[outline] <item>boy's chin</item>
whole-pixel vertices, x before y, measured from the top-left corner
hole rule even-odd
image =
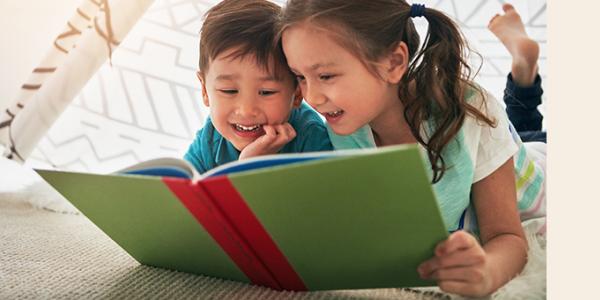
[[[254,141],[253,139],[253,141],[243,142],[232,142],[232,144],[237,151],[241,152]]]

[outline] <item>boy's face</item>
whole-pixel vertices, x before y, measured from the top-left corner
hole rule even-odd
[[[287,123],[292,108],[299,105],[302,99],[300,93],[296,93],[292,77],[286,75],[284,79],[278,80],[258,65],[253,55],[248,55],[232,59],[229,55],[237,49],[233,48],[224,52],[211,61],[208,69],[203,78],[198,74],[203,86],[203,101],[210,109],[210,115],[214,126],[220,134],[234,145],[236,149],[240,151],[265,133],[261,125],[267,124],[272,125]]]

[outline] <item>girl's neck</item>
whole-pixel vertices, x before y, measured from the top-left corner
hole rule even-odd
[[[382,146],[412,143],[416,143],[417,141],[404,117],[404,106],[398,97],[397,93],[393,93],[388,100],[389,105],[384,109],[380,115],[369,124],[373,132],[375,142],[378,147]]]

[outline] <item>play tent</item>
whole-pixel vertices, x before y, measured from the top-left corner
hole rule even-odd
[[[203,15],[209,7],[218,1],[180,0],[82,0],[79,6],[71,8],[71,17],[65,21],[64,30],[57,32],[45,55],[20,87],[16,97],[0,104],[4,106],[0,113],[0,149],[4,148],[4,156],[36,166],[52,166],[64,169],[101,172],[113,170],[143,160],[159,156],[182,156],[206,117],[208,111],[200,102],[199,85],[195,76],[198,58],[198,35]],[[471,44],[485,59],[477,80],[500,100],[506,75],[510,68],[510,56],[485,27],[491,16],[500,11],[502,1],[482,0],[434,0],[421,2],[428,6],[439,8],[455,18],[462,27]],[[511,1],[522,14],[528,31],[541,45],[540,73],[545,77],[546,41],[546,1],[534,0]],[[426,26],[426,21],[415,19],[417,25],[422,31]]]

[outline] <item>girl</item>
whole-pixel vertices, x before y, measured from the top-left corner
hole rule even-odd
[[[423,278],[436,280],[442,290],[469,296],[489,295],[521,271],[526,261],[527,243],[520,223],[518,206],[527,207],[541,197],[543,171],[528,160],[526,152],[498,102],[470,80],[470,69],[466,62],[466,45],[455,23],[441,12],[419,5],[410,5],[402,0],[290,0],[282,14],[282,43],[289,66],[296,75],[306,101],[327,118],[331,141],[336,148],[381,146],[419,142],[429,158],[432,181],[448,229],[455,232],[436,247],[434,257],[422,263],[417,270]],[[412,17],[425,17],[430,25],[423,46],[419,49],[419,38],[412,21]],[[479,225],[471,229],[479,233],[481,244],[471,235],[461,230],[468,222],[467,207],[472,207]]]

